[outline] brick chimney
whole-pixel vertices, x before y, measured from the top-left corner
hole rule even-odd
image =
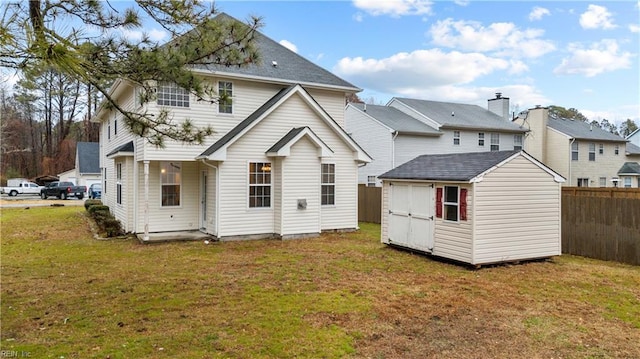
[[[510,104],[508,97],[503,97],[501,92],[497,92],[495,98],[488,100],[488,110],[503,118],[506,121],[511,121],[511,117],[509,111]]]

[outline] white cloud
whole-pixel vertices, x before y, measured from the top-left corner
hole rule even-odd
[[[630,32],[635,33],[640,33],[640,25],[634,24],[630,24],[628,27]]]
[[[529,15],[529,20],[532,21],[541,20],[543,16],[548,15],[550,15],[550,11],[548,9],[535,6],[532,10]]]
[[[487,52],[494,52],[498,55],[504,55],[522,58],[535,58],[555,50],[554,43],[540,38],[544,35],[544,30],[534,29],[519,30],[513,23],[494,23],[486,27],[475,21],[455,21],[449,18],[437,22],[431,26],[429,31],[433,39],[432,42],[437,45],[466,51]]]
[[[460,6],[467,6],[470,2],[472,0],[454,0],[454,3]]]
[[[167,37],[167,33],[165,31],[154,29],[152,29],[149,33],[148,31],[148,35],[151,41],[158,42],[165,39]]]
[[[394,17],[398,17],[408,15],[428,15],[432,13],[432,2],[427,0],[353,0],[353,5],[357,8],[366,12],[373,16],[388,15]]]
[[[570,43],[568,49],[571,53],[571,57],[563,59],[560,65],[554,69],[554,74],[581,74],[591,78],[601,73],[613,71],[630,67],[631,63],[632,54],[628,52],[620,52],[618,44],[616,40],[606,39],[593,44],[588,48],[584,48],[580,43]]]
[[[141,41],[145,33],[152,42],[160,42],[166,38],[168,34],[165,31],[154,29],[148,32],[144,32],[139,30],[131,30],[122,28],[119,30],[123,37],[130,41],[135,42]]]
[[[419,50],[408,53],[399,53],[385,59],[365,59],[361,57],[341,59],[335,67],[334,72],[365,88],[377,91],[391,93],[411,93],[411,89],[424,89],[436,87],[465,84],[469,83],[480,77],[498,71],[510,69],[511,65],[508,61],[501,59],[488,57],[478,53],[463,53],[455,51],[446,53],[438,49]]]
[[[351,17],[357,22],[362,22],[364,19],[364,14],[363,14],[359,12],[355,14]]]
[[[606,7],[591,4],[588,7],[587,11],[581,14],[579,22],[581,26],[585,29],[612,29],[616,27],[612,19],[612,14],[608,11]]]
[[[296,53],[298,52],[298,49],[296,45],[287,40],[282,39],[279,43],[283,46],[292,51]]]

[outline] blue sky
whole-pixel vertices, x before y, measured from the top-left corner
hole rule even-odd
[[[392,96],[398,96],[486,105],[486,101],[499,91],[511,99],[512,111],[520,111],[538,105],[556,105],[579,110],[591,120],[606,119],[617,124],[629,118],[640,124],[640,7],[637,1],[612,2],[554,1],[486,1],[356,0],[348,1],[217,1],[218,9],[241,20],[250,15],[263,16],[265,25],[261,32],[286,45],[304,57],[333,72],[363,89],[359,96],[365,100],[384,105]]]

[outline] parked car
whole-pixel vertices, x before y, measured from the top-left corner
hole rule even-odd
[[[19,194],[40,194],[43,187],[37,184],[32,182],[24,181],[16,183],[9,180],[9,185],[6,187],[1,187],[0,192],[4,194],[8,194],[10,196],[16,196]]]
[[[97,183],[93,183],[95,184],[91,184],[88,191],[88,197],[91,199],[101,199],[101,188],[102,190],[101,184]]]
[[[60,199],[66,199],[69,197],[75,197],[79,199],[83,199],[85,195],[86,191],[86,186],[76,186],[71,182],[54,181],[48,184],[41,190],[40,195],[42,199],[46,199],[50,196],[54,196]]]

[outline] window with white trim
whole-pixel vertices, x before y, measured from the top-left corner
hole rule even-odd
[[[599,154],[602,155],[604,154],[604,144],[600,143],[602,144],[599,144]]]
[[[595,151],[595,143],[589,143],[589,161],[595,161],[596,152]]]
[[[599,186],[602,187],[606,187],[606,177],[600,177],[599,180]]]
[[[491,133],[490,138],[490,150],[493,151],[499,151],[499,133]]]
[[[451,221],[458,221],[459,209],[459,186],[444,186],[444,220]]]
[[[515,134],[514,137],[514,150],[518,151],[523,149],[523,135],[521,134]]]
[[[107,139],[110,140],[111,138],[111,120],[108,121],[107,130]]]
[[[218,96],[219,94],[218,112],[220,113],[233,114],[233,85],[231,82],[223,81],[218,81]]]
[[[619,145],[615,145],[614,149],[614,153],[615,155],[619,155]]]
[[[630,177],[625,177],[624,180],[624,187],[627,188],[631,188],[632,184],[632,178]]]
[[[189,92],[185,89],[180,87],[174,83],[160,83],[157,88],[157,104],[161,106],[184,107],[189,107]]]
[[[321,205],[335,205],[335,164],[321,164]]]
[[[118,128],[118,122],[117,118],[115,119],[114,120],[114,136],[116,136],[117,138]]]
[[[370,187],[375,187],[377,183],[377,177],[375,176],[367,176],[367,186]]]
[[[485,133],[480,132],[479,134],[478,132],[478,146],[479,146],[483,147],[485,144]]]
[[[161,184],[161,204],[163,207],[180,206],[181,198],[181,162],[160,162]]]
[[[577,186],[580,187],[589,187],[589,178],[578,178],[577,181]]]
[[[638,177],[637,180],[637,187],[640,188],[640,177]]]
[[[122,163],[117,163],[116,166],[116,200],[117,204],[122,204]]]
[[[271,162],[251,162],[249,165],[249,208],[266,208],[271,207]]]
[[[453,134],[453,144],[456,145],[460,145],[460,131],[454,131]]]
[[[107,168],[104,168],[104,183],[102,191],[103,194],[106,194],[107,192]]]
[[[578,142],[574,141],[571,145],[571,157],[572,161],[578,161],[579,157],[579,151]]]

